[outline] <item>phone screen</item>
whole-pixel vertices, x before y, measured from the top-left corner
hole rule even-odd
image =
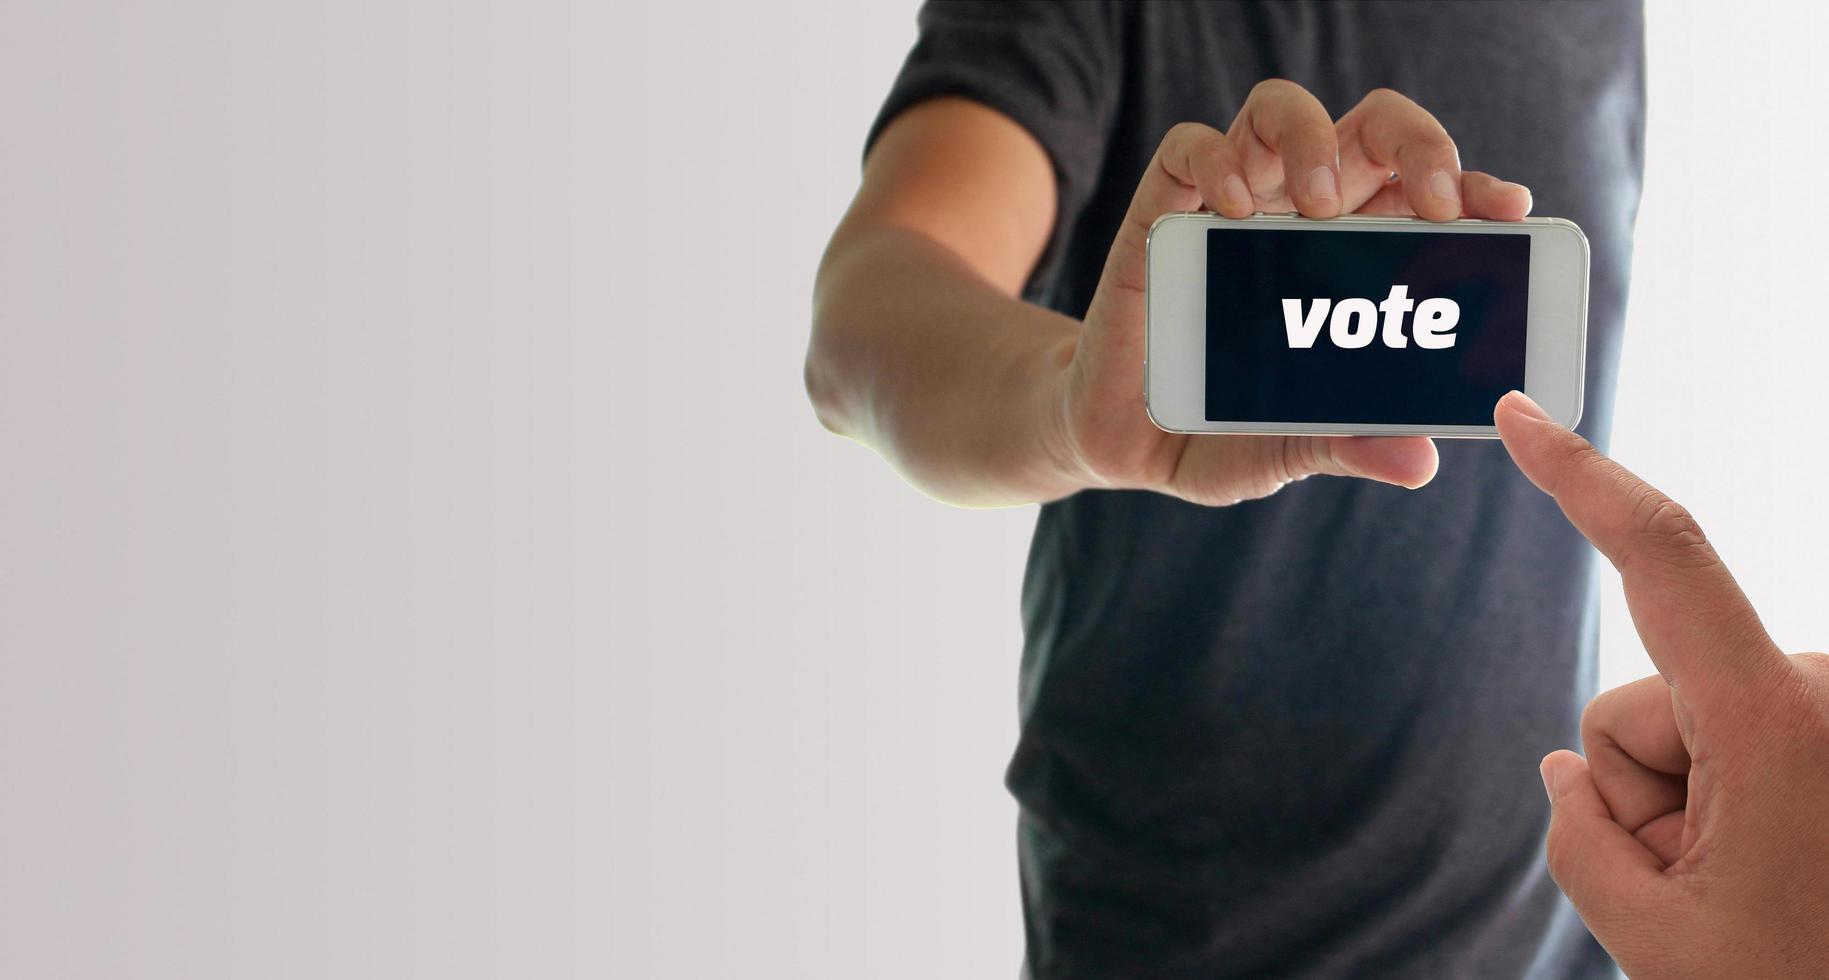
[[[1494,404],[1507,390],[1524,388],[1530,245],[1528,234],[1213,229],[1207,232],[1206,369],[1205,412],[1208,421],[1491,425]]]

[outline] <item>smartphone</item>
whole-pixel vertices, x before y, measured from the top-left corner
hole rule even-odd
[[[1582,415],[1589,257],[1586,238],[1574,223],[1553,217],[1501,222],[1347,216],[1329,219],[1261,215],[1237,220],[1203,212],[1167,214],[1153,224],[1147,247],[1145,398],[1150,418],[1164,430],[1192,433],[1329,434],[1408,434],[1447,437],[1496,438],[1492,409],[1506,391],[1520,388],[1562,424],[1572,427]]]

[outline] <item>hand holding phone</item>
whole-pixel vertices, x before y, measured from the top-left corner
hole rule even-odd
[[[1435,119],[1412,101],[1386,89],[1374,92],[1335,124],[1311,93],[1280,79],[1256,86],[1227,133],[1189,122],[1170,130],[1145,173],[1116,236],[1066,373],[1053,454],[1086,485],[1152,489],[1203,504],[1227,504],[1270,494],[1288,482],[1317,474],[1355,476],[1413,488],[1429,482],[1437,465],[1433,444],[1425,437],[1325,435],[1349,429],[1273,429],[1267,434],[1191,434],[1158,428],[1144,401],[1151,229],[1162,215],[1207,207],[1228,219],[1247,219],[1254,211],[1292,208],[1307,218],[1331,218],[1348,213],[1445,222],[1464,217],[1515,223],[1530,211],[1529,191],[1482,173],[1461,171],[1453,142]],[[1430,330],[1442,326],[1433,307],[1426,313]]]

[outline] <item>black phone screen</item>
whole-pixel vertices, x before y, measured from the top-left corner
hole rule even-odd
[[[1527,234],[1215,229],[1207,232],[1206,372],[1205,413],[1208,421],[1491,425],[1494,404],[1507,390],[1524,388],[1530,240]]]

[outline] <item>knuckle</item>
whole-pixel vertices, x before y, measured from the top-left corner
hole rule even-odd
[[[1304,453],[1300,440],[1287,436],[1281,436],[1274,443],[1266,445],[1267,454],[1266,469],[1269,477],[1275,485],[1280,487],[1300,478],[1302,468],[1301,457]]]
[[[1278,148],[1283,155],[1285,168],[1291,172],[1307,168],[1332,159],[1337,153],[1336,130],[1323,114],[1310,119],[1291,119],[1283,125]]]
[[[1579,729],[1584,750],[1591,753],[1597,741],[1601,738],[1604,727],[1604,719],[1609,711],[1606,701],[1613,692],[1608,690],[1596,696],[1587,703],[1580,716]]]
[[[1458,158],[1458,152],[1455,142],[1443,132],[1431,128],[1411,140],[1409,145],[1431,157]]]
[[[1398,141],[1405,149],[1439,155],[1459,156],[1456,145],[1434,115],[1410,98],[1391,88],[1377,88],[1368,93],[1357,110],[1379,119],[1379,124],[1398,136]]]
[[[1544,846],[1546,866],[1551,877],[1565,893],[1569,890],[1570,851],[1571,845],[1567,831],[1558,821],[1552,819]]]
[[[1452,165],[1454,169],[1459,169],[1459,156],[1457,144],[1432,120],[1418,119],[1405,125],[1405,131],[1397,148],[1397,153],[1405,165],[1412,167],[1439,167]]]
[[[1574,439],[1566,441],[1563,447],[1564,455],[1571,461],[1577,465],[1594,465],[1603,464],[1607,458],[1594,447],[1591,442],[1575,433],[1570,432]]]
[[[1558,450],[1562,466],[1570,470],[1597,469],[1603,472],[1610,468],[1611,460],[1597,449],[1586,439],[1572,432],[1563,438]]]
[[[1630,704],[1625,688],[1614,688],[1596,695],[1582,710],[1578,725],[1582,753],[1588,758],[1590,766],[1604,763],[1608,750],[1618,747],[1616,733],[1624,718],[1630,717]]]
[[[1193,137],[1192,148],[1197,159],[1223,163],[1230,163],[1232,159],[1231,146],[1225,135],[1216,130],[1209,129]]]
[[[1337,143],[1337,129],[1323,111],[1315,115],[1309,120],[1305,121],[1300,130],[1300,137],[1331,150]]]
[[[1277,77],[1271,77],[1263,80],[1254,85],[1247,100],[1256,99],[1286,97],[1297,93],[1306,94],[1306,90],[1296,83],[1288,79]]]
[[[1813,752],[1829,747],[1829,654],[1806,652],[1775,658],[1771,662],[1775,687],[1784,693],[1784,700],[1791,706],[1793,718],[1784,726],[1793,732],[1793,737],[1787,740],[1792,747],[1806,747]]]
[[[1172,125],[1165,135],[1161,145],[1166,148],[1170,146],[1193,141],[1199,138],[1201,131],[1209,128],[1198,123],[1185,121]]]
[[[1266,453],[1264,471],[1278,489],[1322,470],[1319,454],[1323,440],[1297,436],[1281,436],[1274,440],[1265,440],[1263,447]]]
[[[1804,652],[1791,655],[1791,661],[1807,676],[1820,679],[1825,687],[1829,687],[1829,653],[1819,652]],[[1829,708],[1829,698],[1824,698],[1825,706]]]
[[[1306,89],[1286,79],[1274,78],[1257,83],[1247,100],[1246,107],[1253,120],[1252,129],[1274,149],[1285,151],[1292,145],[1311,147],[1331,146],[1335,139],[1335,124],[1320,101]]]
[[[1573,433],[1569,433],[1557,446],[1554,452],[1559,469],[1566,471],[1573,471],[1598,467],[1604,469],[1608,462],[1607,457],[1596,449],[1585,439]]]
[[[1685,568],[1706,567],[1719,561],[1699,523],[1687,508],[1653,488],[1643,486],[1635,490],[1632,523],[1640,539],[1649,542],[1659,560]]]

